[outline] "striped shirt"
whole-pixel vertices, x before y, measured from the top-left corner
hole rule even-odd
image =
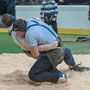
[[[44,16],[50,15],[48,16],[53,16],[57,17],[58,13],[58,8],[57,4],[54,0],[50,0],[48,3],[48,0],[45,0],[42,2],[41,9],[40,13],[41,19],[44,19]]]

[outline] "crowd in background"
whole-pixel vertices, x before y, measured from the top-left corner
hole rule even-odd
[[[15,0],[16,5],[41,5],[41,4],[43,0]]]
[[[55,0],[58,4],[59,5],[89,5],[89,2],[90,0]]]
[[[15,12],[14,14],[15,10],[15,4],[18,5],[41,5],[43,1],[44,0],[0,0],[0,15],[3,15],[4,13],[8,13],[15,16]],[[53,0],[59,5],[89,5],[90,0]],[[46,0],[46,1],[47,1],[48,0]]]
[[[15,0],[0,0],[0,15],[2,15],[6,13],[10,14],[14,16],[15,16]]]
[[[0,0],[0,28],[5,27],[2,23],[1,18],[2,15],[6,13],[10,14],[14,16],[15,16],[15,0]]]
[[[8,13],[15,16],[14,9],[15,11],[15,4],[18,5],[41,5],[43,1],[44,0],[0,0],[0,15],[3,15],[4,13]],[[90,0],[54,0],[58,5],[89,5]],[[48,0],[46,0],[46,1],[47,1]],[[51,0],[51,1],[52,1],[52,0]]]
[[[90,0],[55,0],[58,4],[59,5],[88,5]],[[15,0],[16,5],[41,5],[41,4],[43,0]]]
[[[15,16],[15,5],[42,5],[42,2],[45,0],[0,0],[0,26],[2,24],[1,21],[1,16],[6,13],[10,14],[14,16]],[[89,5],[90,7],[90,0],[54,0],[57,4],[58,5]],[[50,0],[51,2],[53,1],[51,0]],[[90,17],[90,12],[89,15]],[[46,0],[46,1],[47,1],[48,0]]]

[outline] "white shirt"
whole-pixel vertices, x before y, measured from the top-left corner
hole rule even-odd
[[[25,38],[18,36],[15,31],[12,31],[11,33],[11,31],[13,27],[13,23],[9,28],[8,26],[8,30],[11,34],[11,36],[13,40],[17,45],[21,47],[21,49],[26,50],[24,51],[29,51],[29,49],[24,46],[25,40]]]

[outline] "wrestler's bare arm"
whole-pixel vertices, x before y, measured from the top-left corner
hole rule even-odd
[[[57,48],[58,45],[58,41],[55,41],[51,44],[39,45],[37,46],[40,53],[41,52],[47,51]],[[29,49],[30,48],[26,42],[25,44],[23,45]]]

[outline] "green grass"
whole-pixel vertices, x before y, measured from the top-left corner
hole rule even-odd
[[[69,42],[64,42],[64,46],[70,48],[73,54],[90,54],[90,43],[82,43],[84,42],[79,43]]]
[[[5,53],[22,53],[22,50],[20,49],[18,49],[17,45],[13,42],[12,38],[7,34],[9,33],[0,33],[0,54]]]
[[[12,38],[7,34],[9,33],[0,33],[0,54],[5,53],[22,53],[24,52],[20,49],[18,49],[17,45],[13,42]],[[73,54],[90,54],[90,43],[87,43],[83,42],[85,43],[81,42],[80,43],[68,42],[64,42],[64,46],[70,48]],[[75,40],[77,39],[79,35],[60,35],[60,37],[64,40],[68,40],[72,39]]]
[[[64,40],[75,40],[79,37],[81,37],[81,35],[58,35]],[[84,37],[89,37],[85,35],[84,35]]]
[[[70,48],[73,54],[90,54],[90,43],[82,42],[64,42],[64,46]],[[81,37],[81,35],[59,35],[62,39],[63,40],[77,40],[78,37]],[[89,37],[87,36],[83,35],[85,36],[82,37]]]

